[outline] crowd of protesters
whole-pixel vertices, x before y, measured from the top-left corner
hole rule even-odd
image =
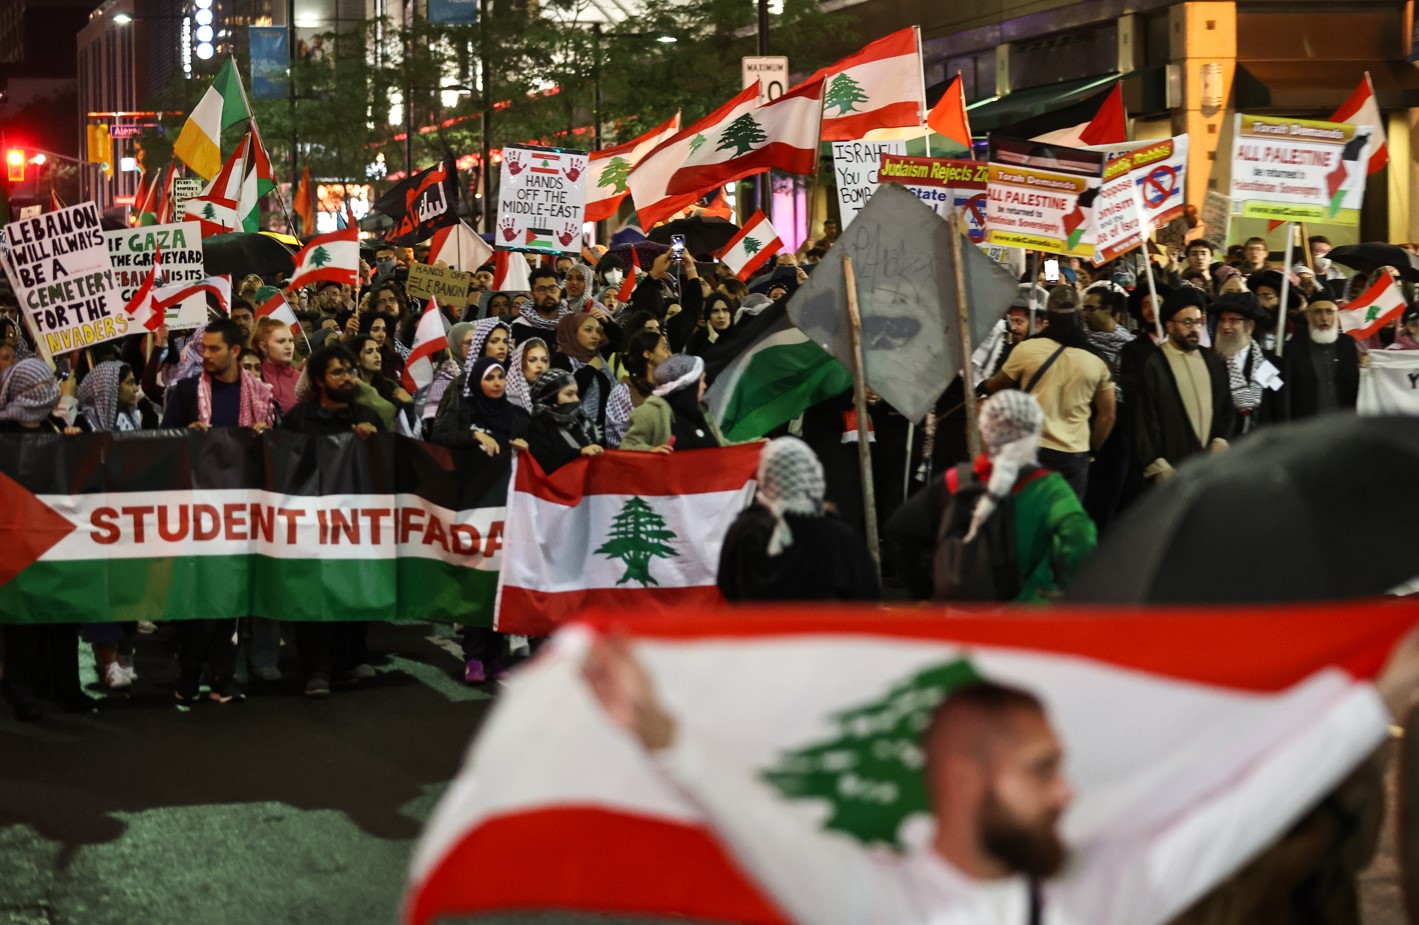
[[[902,595],[943,596],[930,564],[941,519],[958,491],[971,502],[955,515],[968,542],[1009,495],[1021,575],[1005,598],[1035,602],[1055,599],[1118,514],[1194,455],[1221,452],[1259,427],[1355,407],[1360,368],[1369,349],[1419,349],[1419,309],[1365,342],[1339,335],[1337,309],[1370,281],[1347,275],[1328,259],[1329,241],[1312,237],[1307,263],[1273,267],[1265,242],[1256,237],[1220,255],[1201,239],[1154,262],[1149,282],[1134,257],[1101,267],[1061,260],[1056,280],[1029,257],[1018,296],[970,361],[970,382],[940,383],[944,394],[925,427],[915,427],[871,392],[876,520],[882,527],[881,578],[869,555],[851,390],[822,402],[773,434],[762,459],[758,504],[743,514],[726,539],[719,580],[727,600],[881,597],[883,578]],[[235,288],[230,309],[196,330],[138,334],[58,359],[58,372],[34,354],[13,296],[0,289],[0,434],[232,427],[365,436],[388,431],[497,457],[524,451],[548,474],[578,458],[618,450],[666,454],[726,444],[704,402],[707,354],[735,349],[743,321],[792,296],[837,239],[835,223],[822,234],[744,283],[718,264],[659,253],[627,292],[628,263],[619,254],[587,252],[594,266],[566,257],[529,267],[529,291],[495,292],[493,266],[479,268],[466,304],[442,306],[449,348],[437,355],[432,383],[411,389],[404,377],[422,309],[405,292],[409,263],[427,258],[424,249],[378,248],[358,290],[332,281],[284,294],[302,322],[299,331],[255,311],[279,290],[280,280],[247,275]],[[283,634],[298,650],[308,697],[373,677],[363,623],[282,624],[253,619],[176,621],[179,703],[240,701],[245,684],[277,681]],[[101,686],[117,692],[134,684],[134,643],[154,625],[4,626],[4,691],[19,716],[36,718],[41,697],[80,711],[93,705],[77,680],[79,643],[92,644]],[[521,645],[490,630],[468,627],[463,634],[463,679],[471,685],[504,677]],[[961,402],[965,387],[990,397],[982,416],[986,454],[969,461]],[[1282,273],[1291,274],[1286,306],[1281,306]],[[820,580],[827,561],[834,581]]]

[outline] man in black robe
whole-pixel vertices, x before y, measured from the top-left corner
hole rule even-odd
[[[1297,420],[1329,412],[1352,410],[1356,407],[1359,382],[1359,353],[1356,340],[1340,333],[1337,303],[1319,299],[1306,308],[1307,330],[1296,334],[1287,341],[1282,372],[1284,386],[1280,396],[1280,417],[1286,420]]]
[[[1228,370],[1215,352],[1199,344],[1205,317],[1199,306],[1165,301],[1163,315],[1167,339],[1144,360],[1138,380],[1136,415],[1136,448],[1144,477],[1156,483],[1171,479],[1182,460],[1205,450],[1213,452],[1225,451],[1234,418]]]

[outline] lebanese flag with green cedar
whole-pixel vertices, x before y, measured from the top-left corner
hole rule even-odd
[[[1338,319],[1342,331],[1357,339],[1364,339],[1371,336],[1402,314],[1407,304],[1401,291],[1389,274],[1385,274],[1356,299],[1346,304],[1338,313]]]
[[[293,290],[321,281],[329,281],[349,285],[358,291],[359,285],[359,252],[358,229],[352,225],[344,229],[310,238],[305,245],[295,256],[295,268],[287,288]]]
[[[1024,923],[1028,891],[1024,879],[977,884],[935,856],[919,738],[933,709],[955,689],[979,678],[1025,689],[1041,697],[1065,751],[1064,772],[1075,793],[1059,829],[1073,860],[1043,888],[1044,922],[1089,925],[1162,925],[1271,844],[1387,738],[1388,716],[1373,681],[1398,639],[1419,621],[1416,603],[1385,601],[1342,605],[1109,611],[1058,609],[979,614],[936,609],[788,606],[715,611],[691,607],[647,617],[633,607],[596,612],[560,634],[508,684],[427,826],[414,858],[403,921],[421,925],[446,917],[553,908],[745,923]],[[678,720],[674,744],[651,757],[602,711],[580,674],[592,635],[612,628],[629,633],[663,703]]]
[[[547,476],[528,453],[517,453],[508,508],[508,542],[498,590],[496,628],[503,632],[543,637],[590,606],[616,607],[627,613],[669,613],[685,606],[723,604],[716,582],[721,541],[736,516],[753,499],[760,444],[657,454],[612,451],[598,457],[581,457]]]
[[[762,211],[758,211],[745,223],[737,234],[726,244],[719,257],[741,280],[748,281],[771,256],[783,249],[782,241],[770,221]]]

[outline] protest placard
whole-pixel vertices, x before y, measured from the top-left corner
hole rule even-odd
[[[840,208],[841,227],[845,228],[866,204],[879,184],[878,173],[882,154],[906,155],[906,141],[841,141],[832,143],[834,171]]]
[[[1382,416],[1389,415],[1419,415],[1419,351],[1395,350],[1373,350],[1368,353],[1368,363],[1360,372],[1357,412],[1362,415]]]
[[[1092,258],[1095,252],[1097,237],[1095,211],[1106,153],[1077,149],[991,136],[986,240],[991,244],[1038,249],[1046,252]]]
[[[945,218],[954,210],[964,218],[968,236],[973,243],[984,242],[987,199],[988,164],[976,161],[883,154],[879,170],[879,182],[896,181]]]
[[[472,273],[447,267],[441,267],[411,263],[405,291],[412,297],[437,299],[438,303],[463,308],[468,302],[468,296],[473,278]]]
[[[121,299],[127,302],[142,285],[152,267],[155,252],[159,254],[159,266],[155,281],[157,287],[198,281],[205,277],[200,223],[194,222],[172,223],[103,232]],[[205,296],[197,293],[166,309],[166,323],[171,330],[196,328],[207,320],[207,304]]]
[[[1183,210],[1189,137],[1182,135],[1174,138],[1140,144],[1124,151],[1113,152],[1105,164],[1096,213],[1097,229],[1096,249],[1093,260],[1097,265],[1109,261],[1140,246],[1148,235],[1181,215]]]
[[[50,356],[119,338],[129,333],[129,321],[109,259],[97,205],[93,201],[7,224],[4,229],[13,284],[42,352]]]
[[[1225,252],[1230,232],[1230,224],[1232,212],[1232,205],[1230,197],[1220,192],[1210,190],[1206,192],[1201,219],[1205,227],[1204,239],[1211,244],[1215,251]]]
[[[580,252],[585,209],[588,154],[583,151],[520,145],[503,148],[498,225],[495,240],[498,248],[545,253]]]
[[[1315,221],[1343,225],[1358,225],[1366,178],[1367,162],[1364,157],[1371,128],[1349,124],[1237,114],[1234,135],[1231,194],[1236,214],[1246,217],[1290,221]]]
[[[169,214],[178,217],[185,215],[185,205],[190,198],[200,195],[204,187],[204,182],[200,178],[178,177],[173,179],[171,196],[172,204]]]

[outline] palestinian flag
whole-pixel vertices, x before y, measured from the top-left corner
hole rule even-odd
[[[728,242],[718,256],[740,279],[747,282],[767,260],[783,248],[781,239],[769,220],[762,211],[758,211],[747,221],[736,235]]]
[[[628,613],[669,613],[680,607],[723,603],[716,584],[721,540],[736,516],[753,498],[760,444],[658,454],[612,451],[600,457],[581,457],[546,476],[529,454],[517,453],[508,510],[509,538],[504,575],[499,585],[496,628],[503,632],[542,636],[592,606],[606,606]]]
[[[555,231],[547,228],[529,228],[525,229],[523,245],[528,248],[553,249],[558,247],[555,237]]]
[[[1388,716],[1373,682],[1399,638],[1419,621],[1415,603],[1379,602],[1305,607],[1108,612],[1058,609],[981,614],[860,607],[685,608],[649,617],[630,608],[600,611],[561,635],[512,680],[478,735],[465,766],[437,805],[415,854],[403,921],[423,925],[441,918],[546,908],[746,923],[836,923],[926,921],[925,901],[935,922],[1026,922],[1029,888],[1024,876],[976,885],[933,853],[920,735],[935,708],[960,687],[982,679],[1024,689],[1040,698],[1066,755],[1062,773],[1075,794],[1058,830],[1072,857],[1063,874],[1043,884],[1044,921],[1115,925],[1159,925],[1172,919],[1271,844],[1388,737]],[[652,758],[606,716],[581,675],[593,635],[613,626],[633,635],[633,649],[677,725],[673,744]]]
[[[233,427],[156,435],[83,434],[62,440],[19,436],[0,444],[0,623],[95,622],[260,615],[285,620],[440,619],[489,623],[503,534],[508,465],[477,453],[453,453],[401,437],[310,437],[276,430],[259,436]]]
[[[1388,273],[1383,273],[1379,280],[1357,298],[1343,306],[1337,314],[1341,331],[1359,340],[1370,337],[1402,314],[1407,305],[1402,292]]]
[[[725,439],[740,441],[760,438],[799,415],[809,407],[853,387],[852,373],[790,322],[784,304],[771,305],[758,315],[745,318],[732,328],[730,335],[711,346],[705,357],[707,374],[712,383],[704,398]]]

